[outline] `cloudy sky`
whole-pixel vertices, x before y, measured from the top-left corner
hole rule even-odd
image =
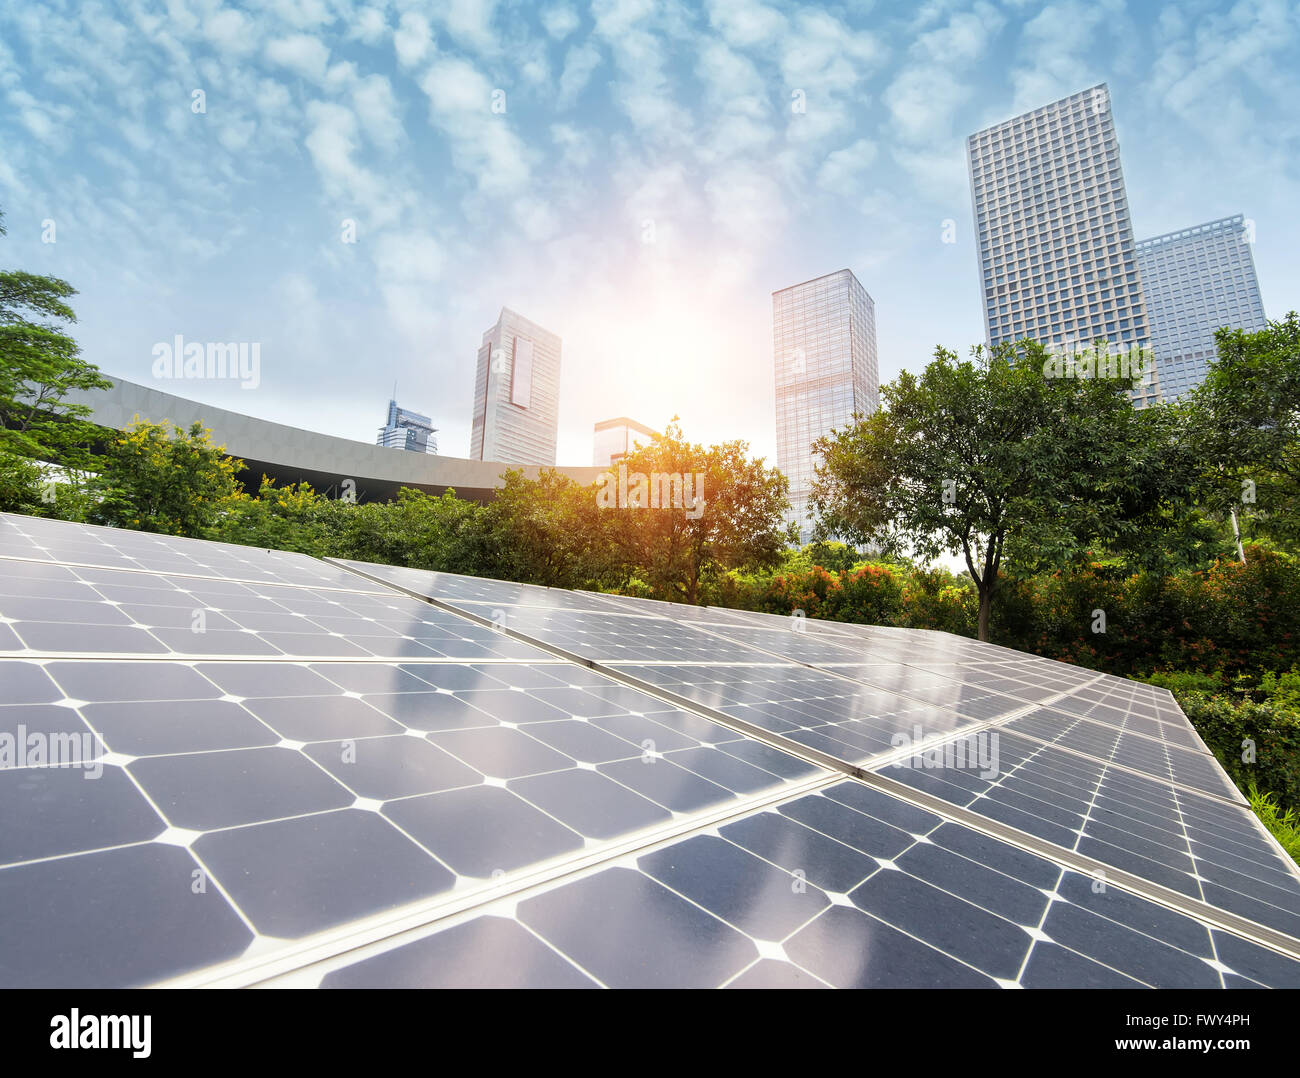
[[[259,342],[263,376],[256,390],[196,381],[163,388],[279,421],[372,441],[395,381],[400,404],[433,415],[444,454],[467,455],[475,349],[504,304],[563,336],[559,463],[589,464],[593,421],[625,413],[658,427],[676,412],[694,441],[745,437],[761,455],[774,453],[770,292],[847,265],[876,300],[882,380],[922,365],[937,342],[963,349],[982,336],[963,139],[969,132],[1105,80],[1109,84],[1138,238],[1241,212],[1256,223],[1255,259],[1270,318],[1300,305],[1300,67],[1300,8],[1279,2],[838,3],[620,0],[554,4],[483,0],[256,0],[237,6],[213,0],[0,1],[0,202],[10,234],[0,242],[0,265],[60,275],[76,287],[83,352],[109,374],[150,383],[153,344],[173,339]],[[956,221],[956,244],[942,242],[945,220]]]

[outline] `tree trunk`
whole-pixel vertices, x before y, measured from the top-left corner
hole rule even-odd
[[[992,593],[992,588],[980,588],[979,593],[978,632],[978,639],[982,642],[989,642],[989,627]]]

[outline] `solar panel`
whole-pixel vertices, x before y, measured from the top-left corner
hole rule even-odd
[[[298,555],[6,516],[0,519],[0,801],[8,826],[0,837],[0,983],[11,986],[255,985],[388,986],[1265,985],[1300,984],[1300,877],[1248,811],[1166,692],[942,634],[787,619],[382,567],[322,563]],[[997,736],[1001,759],[992,770],[944,763],[944,747]],[[917,754],[939,753],[940,768],[892,766]]]
[[[998,738],[999,773],[987,777],[971,769],[919,767],[907,760],[882,767],[881,773],[901,783],[1048,842],[1210,905],[1300,938],[1300,894],[1294,865],[1280,853],[1248,809],[1153,778],[1004,732]]]
[[[352,591],[387,592],[383,586],[303,554],[88,525],[73,525],[63,522],[0,512],[0,557],[68,566],[80,566],[173,573],[215,579],[346,588]]]
[[[763,808],[568,881],[534,889],[517,900],[445,930],[364,955],[319,964],[318,974],[323,987],[490,985],[660,987],[1161,987],[1282,986],[1300,984],[1300,963],[1117,888],[1097,890],[1092,878],[853,782],[832,782],[822,789]],[[506,961],[512,947],[520,948],[521,963]]]
[[[0,653],[53,655],[306,656],[345,658],[542,658],[539,650],[402,595],[278,583],[249,583],[169,573],[39,566],[0,558],[0,618],[6,619],[0,639]]]

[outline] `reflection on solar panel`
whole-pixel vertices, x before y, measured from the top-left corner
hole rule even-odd
[[[1167,692],[947,635],[706,609],[393,568],[322,563],[303,556],[0,515],[0,883],[0,985],[21,986],[255,985],[362,986],[1300,986],[1300,875],[1250,813]]]

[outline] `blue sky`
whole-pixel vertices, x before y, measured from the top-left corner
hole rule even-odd
[[[0,243],[0,265],[61,275],[79,289],[77,334],[86,355],[109,373],[149,384],[154,343],[173,340],[259,342],[263,369],[256,390],[201,381],[162,387],[254,415],[372,441],[394,382],[402,405],[433,415],[444,454],[467,455],[475,349],[504,304],[563,336],[559,463],[589,464],[593,421],[625,413],[658,427],[676,412],[693,441],[742,437],[769,459],[774,451],[770,291],[848,265],[875,299],[882,380],[923,365],[937,342],[963,350],[982,336],[963,138],[972,131],[1102,81],[1109,82],[1136,234],[1140,238],[1240,212],[1256,223],[1254,254],[1269,317],[1300,306],[1300,67],[1300,9],[1283,2],[1128,4],[1114,0],[897,4],[681,3],[634,0],[539,4],[462,0],[433,4],[299,0],[17,4],[0,3],[0,198],[10,235]],[[946,219],[956,221],[956,244],[941,242]],[[344,220],[356,222],[356,243],[342,243]]]

